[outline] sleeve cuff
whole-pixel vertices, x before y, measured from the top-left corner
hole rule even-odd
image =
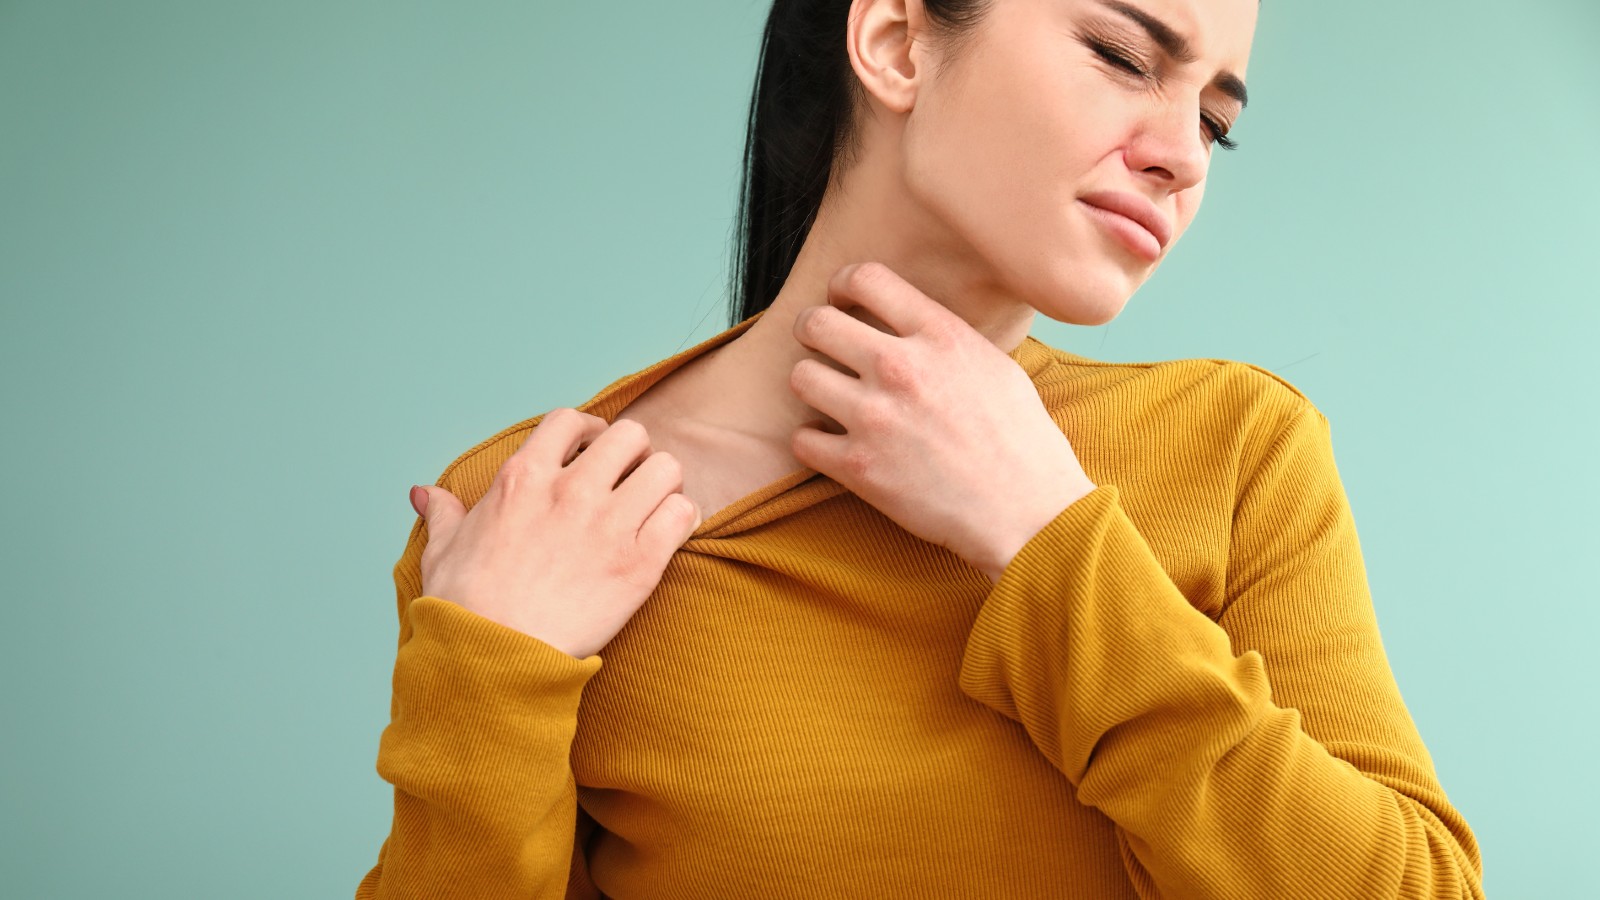
[[[1227,747],[1251,730],[1268,708],[1270,693],[1260,655],[1251,650],[1236,658],[1224,629],[1187,601],[1122,506],[1118,487],[1104,483],[1065,508],[1018,551],[987,596],[970,631],[959,674],[959,688],[970,697],[1025,726],[1037,747],[1077,786],[1082,786],[1095,751],[1109,749],[1101,740],[1114,729],[1139,719],[1165,734],[1160,740]],[[1130,737],[1146,729],[1121,732]]]
[[[598,654],[581,660],[543,641],[471,611],[452,601],[426,595],[413,599],[409,611],[413,634],[400,650],[395,687],[404,689],[402,695],[415,703],[447,703],[458,710],[489,706],[535,708],[545,712],[575,712],[583,687],[604,663]]]

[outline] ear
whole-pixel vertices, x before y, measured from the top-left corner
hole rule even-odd
[[[852,68],[868,95],[893,112],[906,113],[913,107],[919,82],[919,73],[927,69],[926,44],[920,40],[925,33],[926,21],[921,0],[854,0],[850,8],[847,26],[846,47]]]

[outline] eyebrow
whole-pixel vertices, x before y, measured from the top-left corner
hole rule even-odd
[[[1187,64],[1195,62],[1199,59],[1187,40],[1174,29],[1158,18],[1132,5],[1116,0],[1100,0],[1104,6],[1125,16],[1142,26],[1167,55],[1180,63]],[[1225,70],[1215,77],[1212,84],[1225,94],[1239,102],[1242,110],[1248,103],[1248,94],[1244,82],[1233,73]]]

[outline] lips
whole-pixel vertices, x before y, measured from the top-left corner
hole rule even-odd
[[[1151,201],[1137,194],[1111,191],[1100,191],[1082,195],[1079,199],[1091,205],[1126,217],[1133,220],[1152,234],[1164,251],[1171,240],[1172,226]]]

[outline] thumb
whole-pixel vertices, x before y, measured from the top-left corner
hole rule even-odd
[[[453,532],[465,514],[465,507],[456,496],[447,489],[435,485],[423,486],[413,485],[410,494],[412,506],[424,520],[432,539],[442,540]]]

